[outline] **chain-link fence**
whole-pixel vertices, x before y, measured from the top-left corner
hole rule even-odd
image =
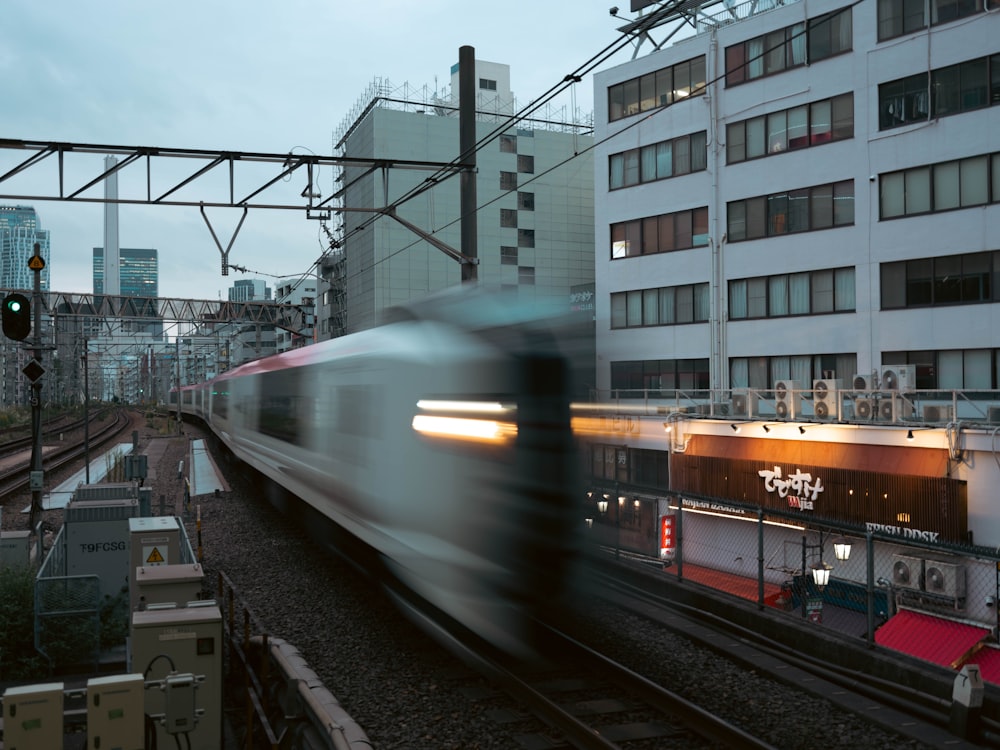
[[[909,538],[844,526],[811,517],[707,498],[658,495],[620,483],[592,487],[586,498],[588,533],[592,541],[620,554],[637,555],[662,565],[665,574],[746,599],[765,607],[867,640],[873,646],[893,649],[954,669],[971,662],[983,665],[983,678],[991,679],[986,663],[1000,658],[997,646],[1000,555],[996,550],[942,544],[923,538]]]

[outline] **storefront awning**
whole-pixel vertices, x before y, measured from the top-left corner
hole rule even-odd
[[[980,668],[980,672],[983,679],[991,683],[1000,685],[1000,648],[985,646],[978,650],[968,659],[966,663],[971,664],[977,664]]]
[[[910,610],[902,609],[875,632],[875,641],[879,645],[909,654],[918,658],[955,669],[962,665],[972,649],[990,633],[990,629]]]

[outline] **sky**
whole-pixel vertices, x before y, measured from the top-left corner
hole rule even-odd
[[[0,45],[0,138],[90,144],[334,155],[332,136],[377,77],[393,85],[446,89],[461,46],[472,45],[478,59],[510,65],[512,89],[521,107],[538,98],[619,39],[620,19],[611,18],[606,0],[507,0],[503,4],[463,0],[212,0],[151,3],[134,0],[4,0]],[[228,260],[253,272],[222,275],[220,251],[197,207],[120,206],[119,246],[159,250],[159,297],[224,300],[235,279],[262,278],[272,287],[277,277],[304,274],[324,249],[319,223],[292,211],[251,211],[233,241]],[[92,248],[103,246],[103,205],[0,198],[0,205],[32,204],[51,237],[50,290],[92,293]],[[56,171],[33,171],[28,179],[0,184],[0,195],[25,195],[39,180],[48,194],[58,189]],[[213,208],[205,212],[223,248],[229,244],[242,213],[237,209]],[[593,81],[589,75],[555,103],[589,114],[593,107]],[[27,152],[0,152],[0,175],[27,157]],[[628,61],[632,51],[628,46],[600,68]],[[94,156],[87,180],[98,175],[102,157]],[[333,175],[320,175],[317,182],[329,193]],[[193,189],[186,194],[196,200],[210,200]]]

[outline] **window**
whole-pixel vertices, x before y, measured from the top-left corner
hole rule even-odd
[[[611,225],[611,259],[616,259],[681,250],[708,245],[708,207],[701,208],[649,217]]]
[[[731,320],[782,317],[837,312],[853,312],[855,308],[855,270],[852,266],[843,268],[733,280],[729,281],[729,316]]]
[[[515,228],[517,227],[517,211],[515,210],[502,208],[500,211],[500,227]]]
[[[613,190],[707,169],[707,132],[701,132],[641,147],[609,156],[609,189]]]
[[[993,182],[997,183],[996,167],[1000,166],[999,154],[977,156],[885,174],[880,177],[880,218],[884,220],[934,211],[942,211],[981,205],[1000,199],[995,183],[991,194],[990,161],[994,166]]]
[[[788,69],[805,65],[807,61],[811,63],[851,50],[853,45],[852,32],[852,9],[848,7],[809,21],[807,25],[799,23],[738,43],[725,49],[726,85],[733,86],[762,77],[776,74]]]
[[[952,21],[983,11],[983,0],[930,0],[931,14],[931,24],[935,25]]]
[[[519,154],[517,157],[517,171],[520,173],[524,173],[533,174],[535,169],[534,164],[534,156]]]
[[[706,73],[705,58],[703,56],[668,67],[608,87],[608,116],[609,122],[671,104],[679,100],[704,94]]]
[[[522,285],[535,285],[535,267],[518,266],[518,283]]]
[[[484,90],[495,91],[497,90],[497,81],[492,79],[480,78],[479,81],[479,88]]]
[[[499,139],[499,145],[501,153],[517,153],[517,141],[516,136],[507,134],[502,134]]]
[[[535,231],[532,229],[526,229],[518,228],[518,247],[531,248],[535,247]]]
[[[835,97],[734,123],[727,125],[727,163],[737,163],[748,159],[777,154],[810,146],[853,137],[853,95],[849,93]]]
[[[611,388],[617,391],[617,398],[641,398],[653,396],[678,389],[690,390],[706,390],[710,387],[709,370],[709,359],[644,360],[610,362]]]
[[[518,200],[518,210],[528,210],[533,211],[535,207],[535,194],[532,192],[518,192],[517,196]]]
[[[925,28],[927,24],[924,0],[878,0],[877,14],[878,24],[878,41],[882,41]]]
[[[931,90],[933,94],[932,109],[934,116],[944,116],[980,108],[989,105],[988,91],[989,87],[988,57],[974,60],[932,71],[931,76]]]
[[[854,182],[849,180],[837,183],[793,190],[731,202],[727,204],[727,235],[730,242],[850,225],[854,223]]]
[[[513,172],[500,171],[500,188],[503,190],[516,190],[517,186],[517,174]]]
[[[710,293],[708,282],[698,284],[656,288],[615,293],[611,294],[611,329],[657,326],[691,323],[708,322]]]
[[[944,305],[985,303],[1000,301],[993,280],[1000,277],[1000,250],[982,253],[962,254],[881,264],[881,309],[896,309]]]
[[[880,129],[892,128],[927,119],[929,111],[928,78],[925,72],[889,83],[879,85],[879,107]]]
[[[518,248],[513,246],[501,246],[500,251],[501,265],[517,265],[518,255]]]
[[[733,358],[729,360],[731,388],[750,388],[760,390],[768,390],[772,388],[775,381],[781,379],[793,379],[810,386],[813,380],[832,376],[848,383],[857,369],[857,356],[852,353],[829,353],[827,354]]]

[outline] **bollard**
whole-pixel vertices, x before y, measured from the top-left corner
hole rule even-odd
[[[179,479],[183,479],[184,462],[185,461],[181,460],[178,465],[177,478]]]
[[[979,666],[974,664],[966,664],[956,677],[954,683],[950,719],[950,731],[957,736],[969,740],[976,740],[981,734],[981,715],[984,692],[984,687]]]

